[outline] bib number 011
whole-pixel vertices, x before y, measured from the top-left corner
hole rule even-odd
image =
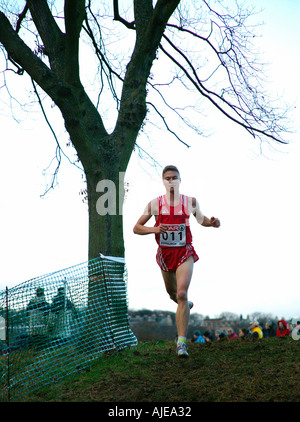
[[[186,226],[183,224],[176,224],[172,225],[169,225],[167,231],[163,233],[160,234],[160,244],[161,246],[176,247],[185,246],[186,244]]]

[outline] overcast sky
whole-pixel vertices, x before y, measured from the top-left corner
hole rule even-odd
[[[300,33],[299,29],[300,5],[294,0],[265,0],[251,2],[266,9],[257,19],[265,22],[259,46],[265,51],[265,58],[270,64],[268,76],[274,94],[282,95],[284,101],[296,105],[291,119],[295,129],[288,146],[274,145],[275,151],[253,138],[217,113],[210,114],[206,122],[211,134],[207,137],[195,136],[189,140],[190,148],[184,147],[166,132],[148,138],[141,136],[137,142],[162,165],[174,164],[179,167],[182,180],[181,193],[196,196],[205,215],[218,217],[221,221],[221,229],[205,228],[192,221],[193,242],[200,259],[195,265],[189,297],[195,303],[194,312],[213,317],[225,311],[245,315],[258,311],[288,318],[300,316],[299,265],[299,246],[300,232],[298,218],[300,211],[299,188],[300,172],[299,115],[299,51]],[[16,285],[28,279],[86,261],[88,232],[87,208],[78,192],[83,186],[81,172],[64,160],[59,175],[59,185],[41,200],[40,195],[44,192],[47,180],[42,173],[50,162],[55,150],[55,143],[40,115],[22,115],[21,125],[11,119],[2,102],[0,108],[1,139],[0,144],[0,217],[1,253],[0,289]],[[155,168],[140,158],[136,151],[132,157],[126,176],[129,188],[124,208],[124,229],[128,278],[129,308],[162,309],[176,311],[176,307],[165,292],[159,268],[155,262],[156,244],[153,236],[138,236],[133,234],[132,228],[148,201],[164,192],[159,167]]]

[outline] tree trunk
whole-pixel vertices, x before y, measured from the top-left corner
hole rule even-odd
[[[98,257],[100,253],[111,256],[124,257],[123,222],[122,210],[124,191],[122,172],[119,172],[119,168],[109,168],[109,172],[104,172],[105,165],[103,164],[101,170],[93,174],[86,172],[87,180],[88,201],[89,215],[89,260]]]

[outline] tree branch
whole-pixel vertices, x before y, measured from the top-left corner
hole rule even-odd
[[[104,73],[105,76],[113,96],[117,103],[117,106],[119,106],[119,99],[115,90],[113,79],[113,75],[123,83],[123,78],[113,69],[108,60],[106,56],[105,47],[101,41],[99,42],[96,41],[94,34],[89,22],[87,14],[85,20],[85,25],[83,25],[83,28],[86,32],[91,41],[95,51],[95,53],[99,61],[100,67],[100,74]],[[99,32],[101,35],[101,29],[99,24],[96,18],[91,9],[90,5],[89,3],[88,9]],[[98,103],[99,101],[103,86],[103,82],[98,97]]]
[[[222,97],[214,92],[206,89],[201,82],[198,77],[193,67],[185,55],[181,51],[180,53],[187,61],[191,67],[195,77],[195,79],[191,76],[185,67],[179,62],[169,53],[160,45],[161,50],[182,70],[190,81],[194,86],[199,93],[206,98],[223,114],[231,120],[241,126],[249,132],[252,136],[259,135],[263,135],[276,141],[285,144],[286,142],[281,139],[277,134],[273,135],[272,131],[267,129],[261,129],[252,125],[248,123],[247,117],[241,115],[238,111],[237,107],[227,101]],[[213,95],[222,103],[234,111],[238,115],[241,120],[236,118],[225,110],[217,101],[212,98]],[[174,46],[178,52],[180,52],[178,48]],[[250,118],[254,116],[249,115]],[[263,124],[265,122],[259,122]]]
[[[27,1],[26,3],[23,10],[18,16],[18,20],[16,26],[16,32],[18,33],[20,29],[22,22],[26,15],[28,10],[29,10],[29,7]]]
[[[157,49],[166,27],[168,21],[180,2],[180,0],[158,0],[154,9],[152,17],[147,26],[147,30],[146,30],[144,38],[150,43],[149,46],[151,45]]]
[[[65,55],[64,57],[65,43],[64,36],[53,17],[48,5],[47,0],[27,0],[32,18],[44,45],[45,49],[44,52],[49,58],[51,69],[61,76],[64,74],[65,64]]]
[[[57,85],[57,81],[53,73],[30,49],[13,29],[7,17],[0,11],[0,42],[4,45],[9,57],[23,69],[51,96],[49,92],[49,84]]]
[[[204,136],[203,132],[197,127],[187,120],[180,112],[178,108],[170,105],[166,100],[164,96],[157,87],[157,85],[161,86],[162,85],[171,85],[175,79],[181,80],[179,79],[181,78],[177,77],[170,82],[165,84],[151,84],[149,81],[148,83],[151,87],[161,98],[163,102],[166,106],[172,112],[176,114],[176,118],[177,118],[183,122],[186,126],[190,128],[196,133],[200,136]],[[185,108],[193,108],[193,106],[189,106]],[[161,114],[159,111],[157,114]]]
[[[183,144],[187,147],[190,148],[190,145],[189,145],[182,140],[175,132],[171,130],[166,121],[166,120],[163,115],[162,115],[154,104],[150,102],[147,102],[147,104],[151,105],[154,109],[156,112],[160,117],[164,124],[167,130],[172,134]]]
[[[67,156],[61,147],[55,132],[48,118],[42,103],[42,101],[38,92],[35,82],[31,78],[32,85],[40,106],[41,110],[46,122],[49,127],[52,134],[55,140],[57,147],[56,145],[56,150],[55,157],[57,161],[57,165],[55,170],[52,176],[51,184],[47,187],[45,191],[41,196],[42,197],[46,196],[46,195],[50,190],[54,188],[56,183],[57,177],[61,163],[61,154],[66,157],[70,164],[75,165],[78,169],[83,170],[75,163],[71,162],[70,158]],[[49,168],[51,164],[53,160],[52,160],[49,166]],[[46,170],[45,168],[44,173],[45,175]]]
[[[64,9],[65,15],[66,39],[65,64],[65,79],[70,83],[74,84],[78,84],[80,79],[79,76],[79,38],[82,27],[82,24],[85,18],[85,0],[65,0],[65,5]]]
[[[139,131],[143,123],[147,112],[146,101],[146,85],[156,53],[168,20],[177,6],[180,0],[158,0],[154,12],[151,0],[146,0],[144,3],[139,0],[135,0],[134,5],[136,32],[136,41],[133,53],[127,67],[123,85],[120,107],[117,121],[112,135],[119,139],[121,133],[122,141],[119,145],[122,149],[121,162],[128,162],[129,157]]]
[[[119,4],[118,0],[113,0],[114,18],[115,21],[118,21],[123,24],[128,28],[131,29],[135,29],[135,21],[129,22],[122,18],[119,14]]]
[[[128,112],[134,117],[132,121],[133,127],[139,128],[141,123],[140,118],[143,121],[146,114],[146,105],[145,107],[146,92],[145,88],[155,56],[157,50],[168,20],[178,4],[180,0],[158,0],[154,11],[150,14],[150,9],[151,1],[147,3],[146,11],[142,7],[142,3],[135,0],[135,14],[136,30],[137,34],[135,48],[127,68],[123,86],[121,104],[117,125],[120,121],[123,124],[128,121]],[[137,124],[134,123],[135,119]]]

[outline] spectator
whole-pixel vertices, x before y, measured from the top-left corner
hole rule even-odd
[[[190,341],[197,343],[205,343],[205,339],[202,336],[199,330],[196,330],[193,334],[192,340]]]
[[[238,337],[236,333],[234,332],[232,328],[228,328],[227,333],[227,339],[230,340],[237,339]]]
[[[239,329],[239,338],[243,339],[243,340],[248,337],[249,333],[248,329],[244,328],[240,328],[242,329]]]
[[[293,331],[293,326],[291,322],[287,322],[287,327],[290,333]]]
[[[61,288],[58,288],[57,294],[53,299],[51,307],[51,311],[55,313],[59,313],[60,311],[64,311],[68,310],[75,311],[74,307],[71,301],[66,297],[65,292],[65,288],[63,287],[59,287]]]
[[[263,332],[260,326],[258,321],[253,321],[252,323],[251,321],[250,330],[249,328],[250,333],[253,338],[259,338],[259,339],[263,338]]]
[[[263,332],[264,338],[273,337],[274,337],[276,333],[275,332],[272,321],[267,321],[263,330]]]
[[[276,333],[276,337],[285,337],[290,335],[290,331],[289,330],[287,327],[287,322],[283,319],[282,319],[278,321],[277,325],[278,325]]]
[[[205,341],[205,342],[210,343],[214,340],[213,336],[209,331],[205,331],[203,335],[203,337]]]
[[[50,306],[46,301],[44,293],[44,289],[39,286],[36,290],[36,296],[31,299],[27,307],[27,314],[29,317],[29,335],[45,335],[48,329],[48,321]]]
[[[71,335],[71,328],[73,324],[73,320],[76,315],[75,307],[72,303],[66,296],[65,287],[59,287],[56,296],[54,297],[51,305],[52,319],[52,335],[58,337],[65,337]]]
[[[215,333],[215,340],[217,340],[217,341],[225,339],[226,337],[225,333],[220,331],[221,330],[216,330]]]

